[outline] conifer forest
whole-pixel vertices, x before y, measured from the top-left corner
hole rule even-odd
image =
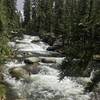
[[[100,0],[0,0],[0,100],[100,100]]]

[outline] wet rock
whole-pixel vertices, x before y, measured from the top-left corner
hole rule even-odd
[[[34,63],[33,65],[22,67],[29,72],[31,74],[38,74],[41,69],[39,66],[39,63]]]
[[[99,69],[97,70],[93,70],[91,73],[91,74],[90,78],[92,82],[96,83],[100,82],[100,70]]]
[[[22,58],[23,57],[20,53],[19,55],[18,53],[17,58]]]
[[[56,63],[56,59],[52,57],[44,57],[42,58],[41,56],[40,60],[41,58],[41,62],[46,63]]]
[[[48,43],[49,45],[53,45],[54,41],[55,43],[56,37],[54,33],[47,33],[43,32],[41,35],[42,41]]]
[[[22,68],[16,67],[14,68],[13,68],[9,70],[12,77],[16,77],[14,78],[18,79],[22,78],[27,79],[29,76],[29,72]]]
[[[52,59],[47,59],[43,58],[42,60],[41,58],[41,62],[46,63],[56,63],[56,60]]]
[[[60,47],[55,46],[51,46],[46,49],[49,51],[54,51]]]
[[[23,61],[27,64],[33,64],[39,62],[41,60],[37,57],[29,57],[31,58],[27,58]]]
[[[94,69],[91,73],[90,78],[91,81],[87,83],[86,87],[85,88],[86,91],[90,92],[94,90],[96,85],[100,82],[100,70],[95,70],[94,72]]]
[[[53,63],[62,64],[62,63],[65,58],[66,57],[40,57],[41,61],[41,62],[46,63]]]
[[[35,42],[39,42],[40,40],[40,38],[39,37],[35,37],[31,42],[34,43]]]

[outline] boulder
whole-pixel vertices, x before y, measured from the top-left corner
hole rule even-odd
[[[56,64],[54,63],[58,64],[62,64],[62,63],[65,58],[66,57],[40,57],[41,61],[41,62],[46,63],[53,63]]]
[[[30,42],[34,43],[35,42],[39,42],[40,40],[41,39],[37,36]]]
[[[100,82],[100,70],[99,69],[97,70],[93,70],[91,73],[91,74],[90,78],[92,82],[96,83]]]
[[[41,58],[41,62],[46,63],[56,63],[56,59],[52,57],[43,57],[45,58]]]
[[[10,70],[10,75],[11,73],[12,77],[16,77],[14,78],[18,79],[22,78],[27,79],[29,76],[29,72],[24,69],[20,67],[16,67],[11,69]]]
[[[54,51],[58,48],[55,46],[51,46],[46,49],[49,51]]]
[[[56,63],[56,60],[48,59],[41,59],[41,62],[46,63]]]
[[[34,63],[33,65],[22,67],[31,74],[38,74],[41,69],[39,66],[39,63]]]
[[[85,91],[89,92],[93,91],[93,88],[94,90],[96,85],[97,87],[97,85],[100,81],[100,70],[94,70],[91,72],[90,79],[91,81],[87,83],[86,88],[85,86]]]
[[[31,58],[27,58],[23,61],[27,64],[33,64],[39,62],[41,60],[37,57],[29,57]]]

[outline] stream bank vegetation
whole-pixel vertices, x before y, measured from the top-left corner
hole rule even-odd
[[[93,69],[95,72],[100,69],[100,17],[100,0],[25,0],[24,5],[24,20],[21,20],[21,13],[17,11],[16,6],[16,0],[0,0],[0,65],[1,65],[12,55],[12,51],[10,47],[7,45],[9,40],[16,36],[20,36],[20,33],[22,33],[34,35],[39,35],[42,39],[45,43],[46,42],[52,46],[47,50],[52,51],[56,51],[60,53],[64,56],[66,57],[63,63],[59,66],[60,74],[60,79],[62,79],[66,76],[85,77],[89,77]],[[5,90],[2,89],[5,88],[1,83],[0,88],[0,94],[2,90],[5,95]],[[98,80],[96,84],[100,81],[100,78],[96,78]],[[100,76],[100,70],[99,73],[95,76]]]
[[[6,60],[10,59],[10,58],[12,55],[12,51],[10,47],[9,48],[8,43],[11,37],[13,36],[12,31],[14,31],[18,29],[19,27],[19,17],[18,13],[16,9],[16,0],[0,0],[0,100],[5,100],[6,98],[7,86],[2,82],[4,82],[3,77],[3,67]]]

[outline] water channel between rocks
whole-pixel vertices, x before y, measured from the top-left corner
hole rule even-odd
[[[11,95],[9,100],[90,100],[90,94],[86,93],[84,93],[84,85],[85,84],[88,79],[89,78],[77,78],[71,79],[71,77],[67,77],[65,78],[61,81],[59,81],[59,72],[57,68],[58,65],[63,61],[64,57],[59,57],[56,52],[50,52],[46,50],[49,46],[41,41],[38,36],[34,36],[24,35],[24,38],[21,40],[17,40],[14,42],[10,42],[9,44],[14,50],[18,52],[16,56],[17,56],[16,59],[12,59],[12,61],[7,62],[5,66],[5,73],[4,71],[5,80],[10,86],[12,92],[9,94]],[[27,58],[31,57],[31,60],[34,59],[35,64],[27,64],[30,63],[27,59]],[[26,62],[25,64],[25,60],[26,58]],[[13,76],[15,76],[17,76],[16,77],[12,77]],[[15,78],[17,77],[18,78],[18,79]],[[80,83],[84,83],[84,84],[82,84]],[[15,74],[14,72],[15,70]],[[18,74],[17,72],[18,70]],[[13,73],[13,75],[11,74]],[[19,58],[21,59],[18,59]],[[12,70],[12,73],[11,72]],[[18,75],[15,75],[16,74]]]

